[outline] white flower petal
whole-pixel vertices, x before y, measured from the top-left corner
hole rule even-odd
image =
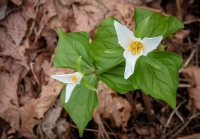
[[[53,78],[64,83],[74,83],[71,79],[71,77],[74,75],[72,74],[64,74],[60,75],[51,75],[51,78]]]
[[[125,69],[124,78],[127,79],[133,74],[135,67],[136,62],[139,57],[143,54],[142,50],[141,53],[137,54],[132,55],[134,54],[130,53],[132,52],[127,49],[129,48],[125,49],[124,54],[123,54],[126,60],[126,65]]]
[[[69,85],[68,83],[66,87],[65,98],[65,103],[67,103],[70,98],[71,95],[74,89],[77,84],[78,83],[69,83]]]
[[[77,83],[78,85],[83,77],[83,74],[79,72],[74,72],[73,75],[75,75],[78,79]]]
[[[133,32],[131,31],[125,26],[116,21],[114,21],[114,24],[118,39],[118,42],[125,50],[135,39]]]
[[[161,41],[163,37],[161,36],[153,38],[148,38],[146,37],[141,41],[143,45],[143,54],[145,57],[148,53],[157,48],[157,47]]]

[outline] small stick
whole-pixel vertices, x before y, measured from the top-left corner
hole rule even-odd
[[[131,105],[133,118],[136,119],[137,118],[137,114],[135,101],[132,96],[131,92],[126,93],[125,95],[128,100],[130,104]]]
[[[150,100],[148,95],[147,95],[143,92],[142,91],[142,95],[145,106],[147,114],[148,121],[151,123],[153,122],[153,119],[151,113],[151,105]]]
[[[85,128],[84,130],[86,131],[95,132],[101,132],[98,130]],[[106,132],[106,134],[111,135],[115,135],[115,136],[119,134],[120,133],[116,133]],[[78,129],[77,126],[74,125],[70,123],[70,126],[74,128]],[[105,131],[100,131],[103,132]]]
[[[165,134],[165,132],[172,118],[175,113],[175,111],[172,111],[172,112],[169,117],[166,123],[165,127],[163,131],[163,134]],[[186,101],[187,100],[183,100],[177,107],[176,109],[177,113],[177,115],[181,121],[184,123],[184,121],[182,117],[179,117],[181,115],[178,115],[178,111],[179,107],[185,103]]]

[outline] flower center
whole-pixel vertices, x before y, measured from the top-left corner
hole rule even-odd
[[[128,48],[128,50],[132,52],[132,54],[137,54],[135,53],[139,54],[141,52],[142,48],[142,44],[140,42],[136,41],[137,42],[133,42]]]
[[[71,79],[73,82],[77,82],[78,80],[77,76],[72,76]]]

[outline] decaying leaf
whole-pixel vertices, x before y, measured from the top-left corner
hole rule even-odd
[[[101,115],[105,118],[107,118],[111,120],[111,124],[114,126],[119,127],[121,126],[124,132],[125,130],[126,132],[126,127],[131,114],[131,107],[127,100],[123,98],[118,96],[116,92],[110,89],[104,84],[101,82],[100,81],[98,88],[98,95],[99,103],[98,107],[94,110],[93,117],[95,122],[100,125],[102,124],[100,117]]]
[[[191,66],[193,67],[187,67],[182,70],[182,75],[187,79],[191,79],[190,85],[191,83],[191,85],[196,87],[192,88],[188,88],[189,97],[193,99],[194,99],[194,106],[199,109],[200,109],[200,92],[199,94],[200,90],[200,68],[195,66]]]
[[[65,120],[65,119],[59,119],[59,118],[61,114],[62,108],[61,106],[57,108],[52,108],[48,110],[44,117],[42,121],[38,126],[37,131],[37,137],[41,139],[54,139],[58,138],[59,135],[59,138],[64,138],[64,136],[62,137],[63,134],[66,130],[64,126],[66,121]],[[60,130],[59,129],[59,134],[56,134],[53,132],[54,128],[59,128]],[[63,121],[64,120],[64,123],[60,121]],[[61,124],[59,123],[63,123],[63,125]]]
[[[17,89],[18,91],[18,83],[21,77],[20,76],[21,72],[22,73],[23,68],[16,70],[15,72],[11,74],[8,72],[0,71],[0,89],[1,87],[0,96],[0,108],[1,106],[0,113],[0,117],[9,123],[11,127],[9,133],[14,133],[19,130],[20,127],[19,122],[19,107]]]
[[[33,99],[27,103],[27,104],[20,108],[21,127],[19,131],[20,135],[25,137],[35,139],[37,138],[33,131],[34,126],[38,124],[44,116],[44,114],[55,102],[57,98],[60,93],[63,86],[59,85],[57,81],[51,78],[50,79],[50,75],[55,74],[60,74],[67,73],[71,72],[71,70],[65,69],[58,69],[51,67],[51,66],[46,60],[42,66],[45,72],[46,78],[45,78],[47,83],[44,85],[43,85],[41,94],[40,94],[39,98],[35,99]]]

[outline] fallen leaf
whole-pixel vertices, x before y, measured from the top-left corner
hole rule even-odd
[[[20,80],[20,75],[22,72],[23,68],[16,70],[14,73],[10,74],[9,72],[1,71],[0,72],[0,89],[1,87],[0,96],[0,105],[1,109],[0,110],[0,117],[10,124],[11,128],[8,133],[14,133],[19,130],[20,127],[19,122],[19,107],[17,89],[18,91],[18,84]]]
[[[41,119],[45,117],[44,116],[45,112],[49,110],[49,109],[55,102],[60,93],[63,86],[59,85],[59,83],[55,80],[51,78],[50,79],[50,75],[55,74],[68,73],[72,71],[73,70],[65,69],[57,69],[53,67],[46,61],[45,60],[42,66],[45,72],[46,78],[45,77],[46,85],[45,83],[42,87],[42,90],[40,95],[37,99],[33,99],[28,103],[22,107],[20,107],[20,116],[21,124],[19,132],[19,135],[22,136],[29,138],[35,139],[37,138],[33,131],[34,126],[40,123]]]
[[[1,10],[0,15],[0,20],[1,20],[5,17],[6,13],[8,0],[4,0],[0,1],[0,12]]]
[[[178,139],[200,139],[200,134],[194,134],[186,136],[175,138]]]
[[[200,68],[195,66],[191,66],[193,67],[187,67],[182,70],[182,75],[185,77],[183,78],[190,79],[192,80],[189,82],[192,86],[196,86],[193,88],[187,88],[189,95],[190,98],[194,99],[194,106],[200,110],[200,93],[199,95],[200,89]]]
[[[47,111],[43,119],[40,123],[37,128],[37,137],[39,137],[41,139],[45,139],[47,138],[52,139],[56,139],[57,137],[57,135],[53,133],[53,129],[58,126],[57,123],[58,120],[60,116],[62,109],[62,107],[57,107],[59,108],[52,108]],[[61,134],[66,131],[66,130],[67,129],[63,128],[60,134]]]
[[[131,114],[131,107],[127,100],[123,98],[118,96],[116,92],[110,89],[104,84],[101,82],[99,82],[98,90],[97,95],[98,93],[99,104],[97,108],[95,108],[93,115],[93,117],[94,121],[98,124],[102,124],[100,119],[100,115],[101,115],[105,118],[107,118],[111,120],[111,124],[114,126],[119,127],[121,126],[123,131],[126,131],[126,127]]]

